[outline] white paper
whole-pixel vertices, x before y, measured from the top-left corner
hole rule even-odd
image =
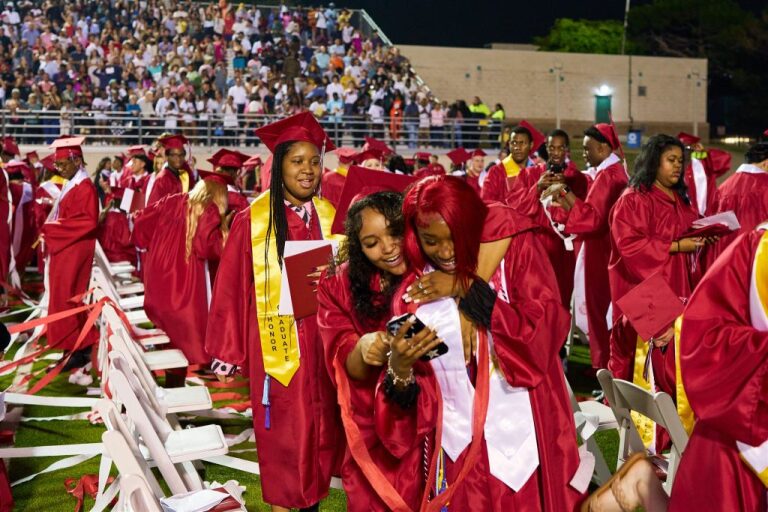
[[[699,219],[692,223],[692,227],[696,229],[718,224],[724,225],[733,231],[737,230],[741,228],[740,224],[734,212],[732,211],[726,211],[717,214]]]
[[[123,189],[124,190],[122,199],[119,206],[119,209],[127,213],[130,213],[134,195],[134,190],[130,188]]]
[[[334,258],[338,249],[338,242],[331,240],[308,240],[304,241],[286,241],[283,258],[306,252],[321,247],[331,245]],[[293,309],[287,274],[284,261],[283,263],[281,281],[281,291],[278,311],[280,315],[293,315]]]
[[[215,507],[230,495],[229,494],[208,489],[182,494],[160,499],[161,506],[163,507],[164,512],[203,512]]]

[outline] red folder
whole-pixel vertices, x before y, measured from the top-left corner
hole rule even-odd
[[[299,319],[316,314],[318,305],[316,297],[315,286],[307,275],[314,272],[316,267],[327,265],[332,259],[332,246],[328,244],[299,254],[285,257],[284,263],[287,276],[293,309],[294,317]]]
[[[724,224],[714,224],[695,229],[691,229],[682,236],[685,238],[710,237],[716,236],[721,237],[727,235],[733,232],[729,227]]]
[[[642,339],[647,341],[660,334],[664,329],[668,328],[683,311],[684,305],[680,298],[671,288],[659,271],[636,286],[616,302],[622,312],[628,319],[631,325]]]

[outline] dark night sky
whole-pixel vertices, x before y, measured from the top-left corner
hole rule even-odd
[[[335,0],[337,7],[365,8],[388,37],[396,44],[408,44],[471,47],[480,47],[492,42],[530,43],[533,37],[546,34],[556,18],[612,19],[623,20],[625,0],[534,0],[527,2],[513,0]],[[765,0],[738,0],[739,4],[756,12],[765,6]],[[633,7],[651,0],[632,0]],[[310,2],[303,1],[302,4],[318,5],[318,1]]]

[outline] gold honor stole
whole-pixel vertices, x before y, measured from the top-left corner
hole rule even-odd
[[[60,185],[62,186],[66,184],[68,180],[59,175],[52,175],[49,180],[46,180],[56,185]]]
[[[347,176],[348,172],[348,168],[341,166],[340,166],[335,169],[335,172],[345,177]]]
[[[282,272],[278,260],[276,240],[274,234],[270,237],[267,258],[264,257],[268,222],[270,211],[270,193],[266,190],[250,205],[251,243],[257,318],[265,373],[287,387],[300,365],[300,355],[294,315],[280,315],[278,309],[280,300]],[[326,200],[314,197],[312,201],[320,223],[323,238],[327,240],[342,240],[343,236],[330,234],[335,211],[334,207]]]
[[[184,193],[188,193],[189,191],[189,186],[190,182],[189,173],[185,171],[180,171],[179,174],[179,178],[181,182],[182,188],[182,192]]]
[[[750,317],[754,328],[761,331],[768,331],[768,224],[764,224],[758,228],[764,230],[755,254],[750,290]],[[747,465],[758,477],[763,484],[768,488],[768,440],[765,440],[761,445],[753,447],[737,441],[736,443],[742,459]]]
[[[507,176],[509,178],[517,177],[521,170],[520,166],[513,160],[511,155],[502,160],[503,165]]]

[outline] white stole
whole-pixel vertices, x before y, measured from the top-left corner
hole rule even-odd
[[[76,186],[83,181],[89,179],[86,170],[81,167],[76,173],[63,187],[60,194],[56,199],[52,210],[48,220],[50,221],[54,221],[58,219],[60,205],[65,196]]]
[[[768,173],[768,172],[759,167],[752,164],[748,164],[744,163],[746,164],[741,164],[735,172],[738,173],[759,174],[764,173]]]
[[[692,157],[691,163],[693,178],[696,190],[696,198],[699,212],[701,216],[705,216],[707,208],[707,175],[701,160]]]

